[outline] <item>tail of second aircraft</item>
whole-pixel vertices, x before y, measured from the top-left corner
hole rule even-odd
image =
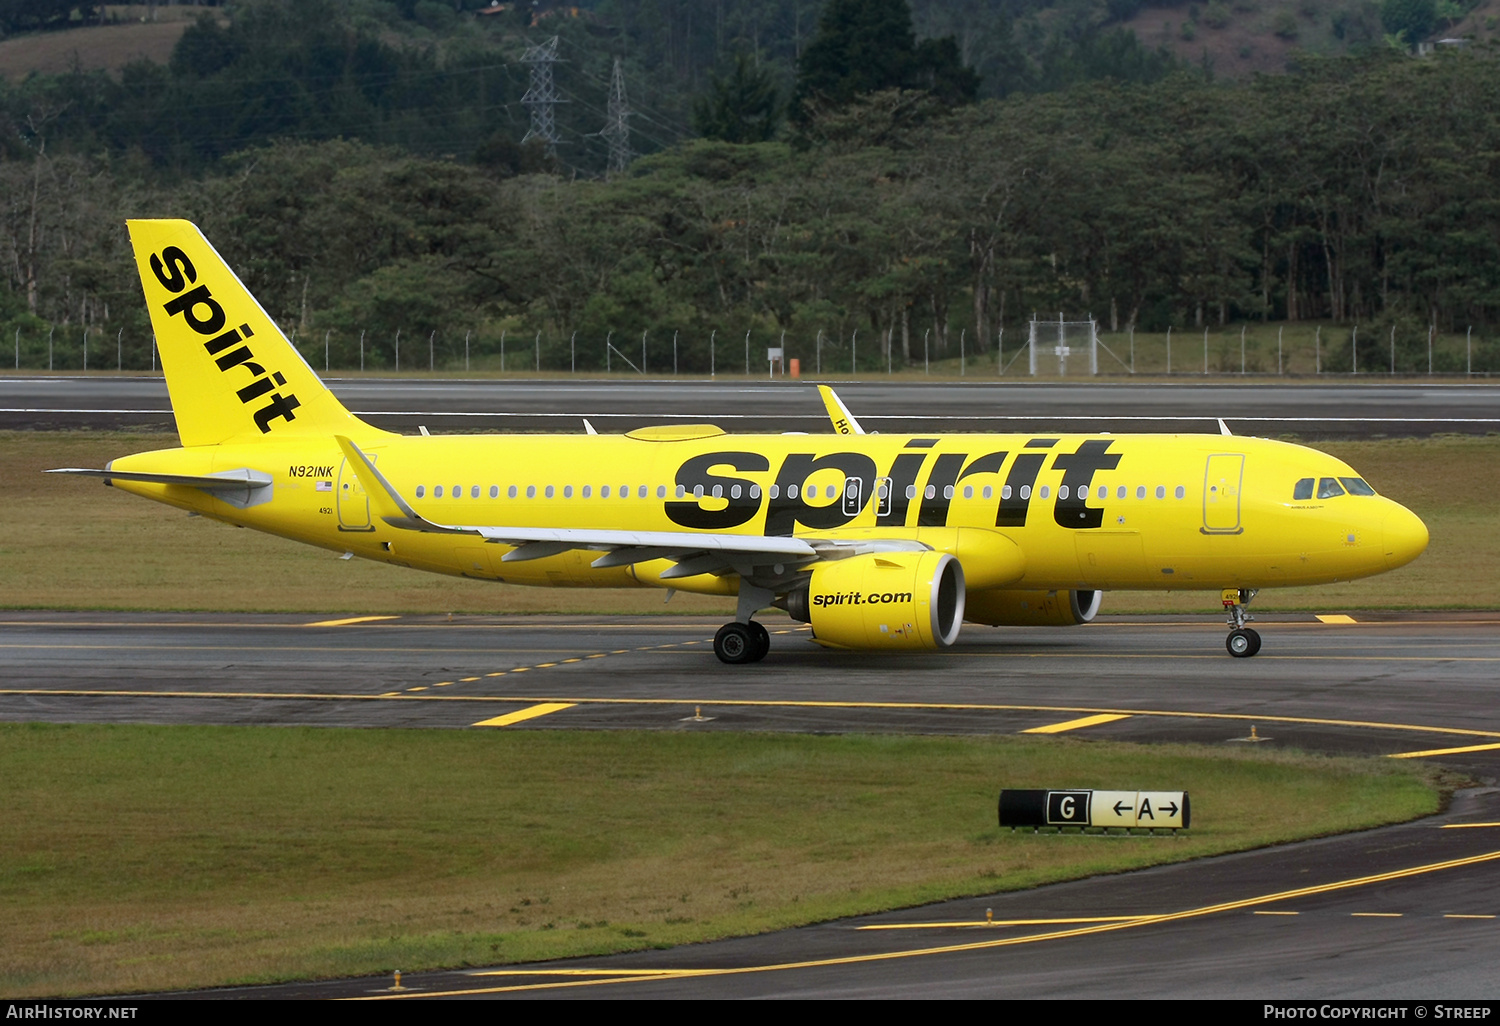
[[[185,220],[129,220],[128,227],[182,444],[192,446],[287,435],[368,435],[373,430],[349,413],[317,376],[196,226]]]

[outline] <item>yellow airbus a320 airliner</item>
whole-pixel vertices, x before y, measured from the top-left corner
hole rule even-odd
[[[1302,446],[1229,435],[869,435],[828,390],[823,393],[836,431],[827,435],[730,435],[708,424],[645,428],[624,435],[404,437],[368,426],[341,406],[193,223],[177,220],[134,220],[129,229],[183,447],[121,457],[99,470],[71,468],[57,472],[95,475],[118,488],[225,522],[388,563],[455,575],[539,586],[651,587],[738,597],[737,616],[717,633],[714,652],[726,663],[758,662],[769,651],[769,634],[752,616],[772,604],[811,626],[815,641],[836,649],[935,650],[953,645],[965,620],[989,625],[1070,625],[1092,620],[1106,589],[1212,589],[1229,612],[1229,653],[1251,657],[1261,646],[1244,607],[1258,589],[1356,579],[1402,566],[1425,550],[1429,534],[1418,516],[1376,492],[1346,463]]]

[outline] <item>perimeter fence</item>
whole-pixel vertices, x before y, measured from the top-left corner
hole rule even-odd
[[[596,334],[468,330],[384,333],[325,330],[290,334],[294,344],[313,369],[323,372],[633,375],[638,376],[721,375],[830,377],[921,374],[980,379],[1111,377],[1436,377],[1487,378],[1500,374],[1500,334],[1391,325],[1245,324],[1214,328],[1103,331],[1095,320],[1067,321],[1060,318],[1008,326],[977,345],[969,329],[908,335],[904,347],[898,331],[798,334],[752,330],[637,331]],[[10,332],[10,361],[15,370],[65,372],[160,372],[154,337],[130,328],[15,327]]]

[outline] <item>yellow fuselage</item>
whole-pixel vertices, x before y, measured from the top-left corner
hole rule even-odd
[[[396,436],[377,431],[353,439],[412,508],[433,523],[917,540],[959,557],[970,589],[1221,589],[1308,585],[1369,576],[1411,561],[1427,544],[1427,529],[1408,509],[1375,494],[1294,499],[1297,481],[1358,478],[1353,468],[1325,454],[1293,444],[1252,438],[1205,435],[725,435],[713,429],[676,428],[625,436]],[[368,496],[334,440],[303,435],[143,453],[113,461],[112,470],[191,475],[250,468],[273,478],[264,500],[242,509],[189,486],[117,481],[117,487],[231,523],[384,562],[451,574],[535,585],[610,587],[658,585],[666,560],[597,570],[589,565],[598,553],[582,549],[536,559],[501,562],[509,547],[474,537],[398,530],[372,515]],[[706,575],[671,580],[672,588],[734,595],[736,580]]]

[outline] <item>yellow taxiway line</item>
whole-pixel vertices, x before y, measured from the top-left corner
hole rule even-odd
[[[1376,721],[1162,709],[1142,709],[976,703],[824,701],[804,700],[689,698],[620,698],[534,695],[520,696],[384,692],[379,693],[216,691],[0,688],[0,696],[114,698],[299,700],[304,701],[386,701],[506,704],[556,702],[578,705],[602,705],[747,708],[984,712],[1028,712],[1217,720],[1232,722],[1294,724],[1450,735],[1500,740],[1500,731]],[[527,667],[517,667],[508,673],[522,672]]]
[[[1500,744],[1479,745],[1401,753],[1395,753],[1386,757],[1398,759],[1406,759],[1458,754],[1482,751],[1488,751],[1500,749]]]
[[[1112,916],[1108,917],[1084,917],[996,920],[903,923],[889,924],[873,924],[856,927],[857,931],[879,931],[948,928],[968,928],[1026,926],[1125,922],[1151,917],[1147,916]]]
[[[1119,714],[1099,714],[1066,721],[1027,729],[1019,732],[1026,734],[1055,734],[1124,719],[1129,717]]]
[[[471,725],[478,727],[502,727],[529,720],[574,707],[574,703],[548,702],[534,705],[506,714],[477,722]]]
[[[393,615],[367,615],[355,617],[314,622],[301,625],[307,627],[329,627],[340,626],[398,619],[400,617]]]

